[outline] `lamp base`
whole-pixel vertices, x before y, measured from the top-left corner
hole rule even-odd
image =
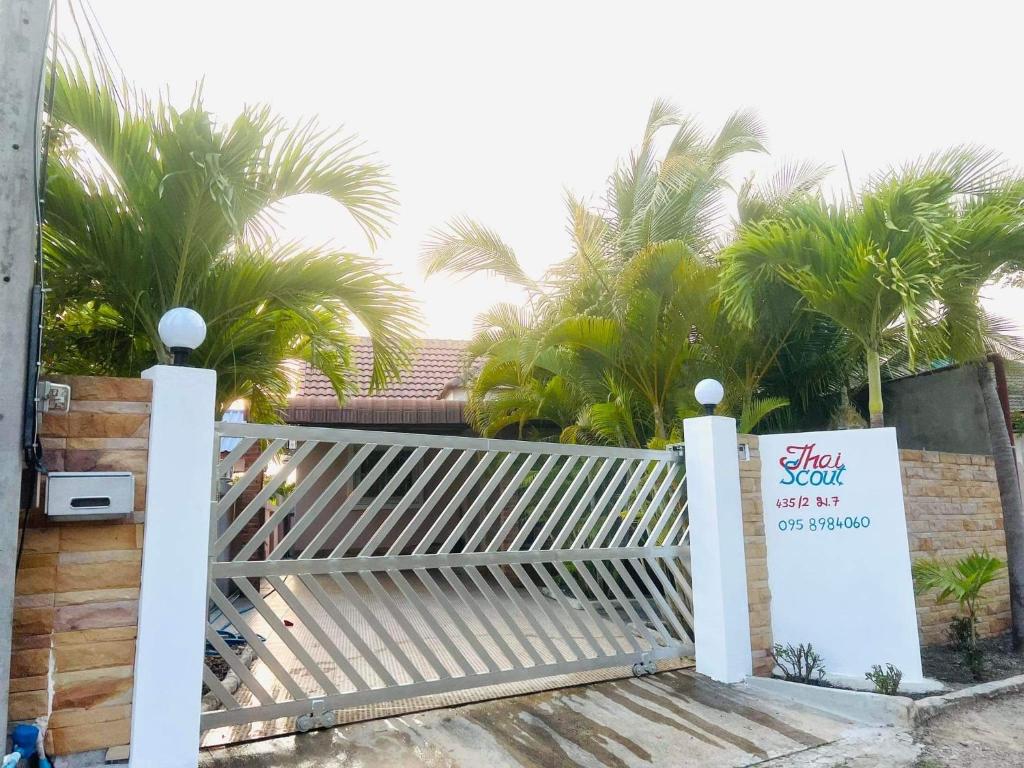
[[[171,347],[170,350],[172,354],[172,365],[178,366],[191,367],[189,360],[192,350],[186,347]]]

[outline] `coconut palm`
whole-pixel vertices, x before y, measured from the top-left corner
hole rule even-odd
[[[805,198],[741,229],[734,243],[723,252],[722,297],[733,316],[749,325],[757,321],[757,298],[768,285],[787,285],[799,294],[804,309],[827,318],[845,331],[851,344],[860,351],[868,383],[871,425],[882,426],[881,368],[883,359],[899,348],[907,354],[910,368],[923,351],[935,359],[947,356],[953,351],[951,323],[943,324],[938,316],[944,303],[972,273],[966,257],[982,245],[980,240],[973,241],[962,200],[978,201],[971,210],[973,220],[982,221],[990,194],[1007,183],[998,158],[994,154],[962,147],[872,179],[857,199],[830,203],[820,198]]]
[[[322,195],[339,203],[339,215],[351,215],[372,244],[387,231],[394,202],[385,168],[364,153],[354,136],[323,129],[313,120],[290,125],[266,107],[250,107],[229,123],[217,123],[204,108],[200,90],[183,110],[148,98],[112,77],[107,69],[83,66],[69,57],[56,76],[51,118],[55,140],[49,157],[44,244],[48,288],[46,365],[55,370],[131,376],[168,356],[157,335],[157,321],[168,308],[189,305],[205,317],[208,337],[193,357],[196,364],[217,370],[219,406],[246,397],[255,418],[274,419],[290,388],[287,360],[307,360],[325,373],[342,396],[349,390],[348,334],[353,318],[364,324],[374,344],[373,388],[398,375],[407,361],[416,312],[409,294],[373,259],[337,249],[281,241],[274,237],[274,216],[284,201],[296,195]]]

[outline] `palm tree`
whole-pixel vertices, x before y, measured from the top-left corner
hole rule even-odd
[[[906,352],[912,369],[917,355],[925,350],[938,359],[953,352],[951,324],[938,322],[937,312],[971,272],[965,264],[966,255],[977,251],[962,201],[973,200],[972,220],[981,222],[990,211],[990,195],[1006,183],[996,155],[962,147],[873,179],[856,200],[829,203],[820,198],[804,198],[742,228],[734,243],[723,252],[722,296],[732,315],[750,325],[757,320],[757,297],[767,286],[787,285],[799,294],[804,310],[823,316],[844,330],[851,345],[860,350],[868,383],[871,426],[884,425],[881,391],[881,361],[899,348]]]
[[[208,338],[193,357],[196,364],[217,370],[220,408],[239,398],[247,398],[254,418],[273,421],[290,388],[288,360],[306,360],[327,374],[341,396],[349,390],[349,330],[354,317],[365,326],[374,344],[373,388],[399,375],[407,361],[417,313],[410,295],[373,259],[340,250],[281,241],[274,236],[274,215],[284,201],[296,195],[322,195],[333,200],[359,224],[371,244],[386,233],[394,206],[393,191],[383,166],[364,153],[354,136],[322,129],[312,120],[290,126],[267,107],[250,107],[228,124],[218,124],[204,108],[199,89],[182,111],[162,101],[154,102],[113,77],[107,68],[84,67],[67,57],[56,77],[51,117],[54,140],[48,166],[44,244],[48,288],[46,364],[53,370],[127,376],[168,357],[157,335],[157,321],[169,307],[190,306],[208,321]]]
[[[736,365],[735,355],[715,366],[715,339],[730,343],[736,353],[739,339],[757,335],[726,323],[715,302],[717,239],[725,217],[726,168],[737,153],[763,150],[763,130],[752,114],[740,112],[729,118],[717,134],[710,136],[664,101],[653,105],[639,147],[612,172],[601,208],[570,197],[566,203],[574,251],[538,281],[527,275],[512,250],[496,232],[468,219],[458,219],[433,232],[423,251],[426,274],[490,272],[522,287],[529,299],[524,307],[497,306],[482,316],[470,352],[478,366],[471,389],[471,412],[480,431],[493,435],[511,426],[535,436],[628,445],[662,444],[672,437],[677,417],[695,408],[690,389],[703,373],[733,376],[736,386],[728,387],[737,411],[743,408],[751,421],[785,404],[781,399],[756,398],[762,365]],[[667,128],[675,129],[662,154],[658,152],[658,135]],[[765,344],[751,342],[744,351],[764,355]]]
[[[939,592],[935,600],[940,604],[953,600],[958,603],[963,615],[954,621],[954,639],[962,645],[966,661],[976,677],[980,677],[982,657],[977,647],[977,604],[983,589],[997,578],[1006,565],[1004,561],[991,555],[987,550],[980,553],[976,551],[955,561],[925,558],[914,561],[912,568],[915,590],[919,594],[929,591]]]

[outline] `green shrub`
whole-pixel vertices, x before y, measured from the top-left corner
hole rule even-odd
[[[902,677],[902,672],[891,663],[887,663],[884,669],[879,665],[873,665],[871,671],[865,674],[866,679],[870,681],[874,684],[876,692],[886,695],[897,695]]]
[[[805,644],[801,643],[797,646],[776,644],[768,652],[770,656],[787,681],[797,682],[816,685],[821,683],[825,675],[824,659],[815,651],[810,643]]]
[[[938,591],[937,602],[942,603],[954,600],[960,605],[961,616],[955,618],[950,624],[950,638],[952,645],[961,652],[964,663],[975,679],[981,679],[984,663],[983,654],[977,644],[977,603],[982,589],[997,578],[1005,565],[1004,561],[991,555],[986,550],[980,553],[976,551],[955,561],[945,561],[931,558],[918,560],[913,563],[913,574],[915,590],[918,594],[933,590]]]

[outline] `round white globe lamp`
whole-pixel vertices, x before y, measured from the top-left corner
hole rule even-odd
[[[724,386],[717,380],[708,378],[698,382],[694,389],[694,393],[698,403],[704,407],[706,415],[713,415],[716,407],[722,400],[724,396]]]
[[[158,325],[158,333],[162,341],[172,353],[174,365],[185,366],[192,351],[202,344],[206,336],[206,323],[198,312],[186,307],[178,307],[169,310],[161,318]]]

